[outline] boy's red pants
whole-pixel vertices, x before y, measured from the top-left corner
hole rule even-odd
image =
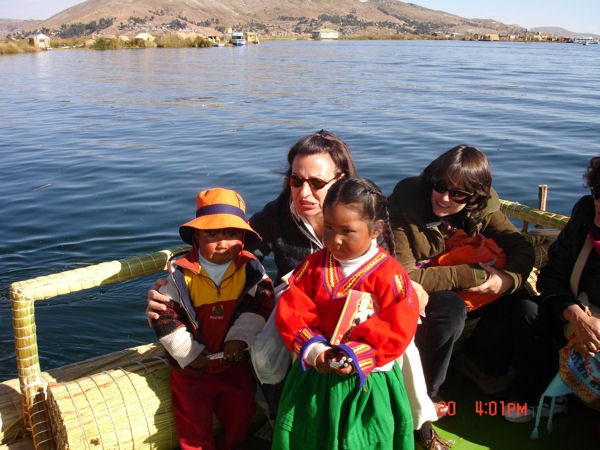
[[[255,401],[256,383],[248,363],[241,363],[227,367],[225,371],[214,374],[204,374],[197,376],[190,376],[179,370],[170,370],[170,382],[175,422],[181,450],[237,450],[243,448],[251,419],[255,412]],[[216,444],[213,433],[213,412],[217,416],[224,428]]]

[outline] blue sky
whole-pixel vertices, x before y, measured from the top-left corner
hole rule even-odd
[[[493,19],[509,24],[516,24],[529,28],[544,26],[558,26],[574,32],[600,34],[600,0],[499,0],[495,1],[473,0],[413,0],[412,3],[428,8],[447,12],[468,18],[478,18]],[[69,7],[82,2],[80,0],[0,0],[0,18],[29,19],[45,19]]]

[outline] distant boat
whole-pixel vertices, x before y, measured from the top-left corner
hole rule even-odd
[[[317,40],[335,40],[339,39],[339,33],[337,30],[325,28],[321,28],[323,29],[314,30],[312,33],[312,39]]]
[[[241,32],[233,32],[230,39],[230,43],[235,46],[242,46],[246,45],[246,40],[243,33]]]
[[[213,47],[224,47],[225,45],[225,43],[217,36],[213,36],[208,36],[208,40],[211,42]]]
[[[573,40],[574,44],[575,43],[583,45],[587,45],[598,44],[598,41],[595,39],[591,37],[578,37]]]

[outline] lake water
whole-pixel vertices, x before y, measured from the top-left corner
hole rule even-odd
[[[584,192],[581,175],[590,157],[600,154],[600,47],[570,44],[427,41],[347,41],[331,42],[289,41],[234,48],[121,50],[117,51],[64,50],[0,57],[0,185],[1,236],[0,247],[0,380],[16,377],[8,283],[74,268],[83,264],[111,260],[179,246],[178,226],[193,217],[195,193],[207,187],[222,186],[239,190],[247,200],[250,214],[279,193],[287,150],[300,137],[325,127],[343,138],[351,147],[360,173],[376,181],[388,194],[399,179],[420,172],[430,160],[453,145],[466,142],[484,149],[491,162],[495,186],[502,197],[536,207],[538,184],[549,184],[548,209],[565,214]],[[155,276],[140,280],[81,293],[81,301],[61,299],[35,303],[42,370],[155,339],[144,318],[146,292]]]

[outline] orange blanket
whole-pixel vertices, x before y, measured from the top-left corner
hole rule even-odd
[[[463,230],[457,230],[446,243],[446,251],[438,256],[433,260],[431,265],[446,266],[450,266],[463,264],[486,263],[493,261],[493,267],[500,268],[506,266],[506,256],[501,248],[496,244],[494,240],[481,235],[469,237]],[[468,312],[492,302],[501,296],[501,294],[490,294],[474,293],[464,290],[460,290],[456,292],[464,299]]]

